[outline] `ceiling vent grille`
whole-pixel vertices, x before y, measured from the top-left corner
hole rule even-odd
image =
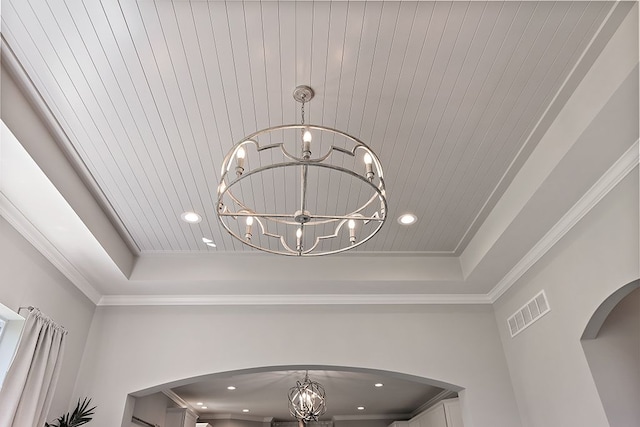
[[[529,301],[511,316],[509,317],[507,321],[510,333],[512,338],[521,332],[545,314],[551,310],[544,290],[543,290]]]

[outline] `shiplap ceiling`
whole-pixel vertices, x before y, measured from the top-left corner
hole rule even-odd
[[[357,250],[460,254],[538,140],[532,134],[612,9],[614,2],[293,2],[10,0],[2,3],[2,34],[67,135],[70,143],[105,199],[122,232],[139,252],[210,251],[249,250],[226,235],[216,221],[214,201],[221,162],[227,150],[242,137],[259,129],[285,123],[299,123],[299,108],[290,95],[297,85],[309,84],[317,93],[308,107],[308,122],[344,130],[368,143],[384,164],[390,208],[389,219],[380,234]],[[252,196],[273,201],[281,188],[269,181]],[[394,220],[403,212],[413,212],[420,218],[413,227],[403,228]],[[181,212],[194,209],[205,218],[199,225],[181,223]],[[203,235],[216,241],[216,250],[202,244]]]

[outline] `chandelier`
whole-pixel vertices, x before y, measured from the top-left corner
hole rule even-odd
[[[298,86],[293,93],[294,99],[301,104],[301,123],[266,128],[249,135],[234,145],[224,158],[217,194],[217,215],[222,225],[235,239],[253,248],[274,254],[294,256],[313,256],[339,253],[362,245],[379,231],[387,217],[387,204],[382,166],[376,154],[360,140],[342,131],[322,126],[305,123],[305,106],[314,96],[314,92],[309,86]]]
[[[296,386],[292,387],[288,392],[289,408],[291,415],[300,421],[306,423],[312,421],[318,421],[318,417],[324,414],[326,410],[325,393],[323,386],[316,382],[310,380],[307,371],[303,382],[296,381]]]

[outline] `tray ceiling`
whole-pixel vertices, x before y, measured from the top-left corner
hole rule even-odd
[[[539,139],[541,119],[565,99],[558,95],[568,79],[581,79],[580,59],[616,3],[610,2],[250,2],[121,0],[101,2],[11,0],[3,1],[2,34],[67,135],[70,146],[82,161],[76,166],[88,173],[121,230],[139,252],[214,251],[246,251],[245,247],[232,240],[217,223],[213,209],[220,165],[227,150],[245,135],[265,127],[299,122],[299,110],[290,93],[299,84],[309,84],[317,93],[308,107],[308,122],[344,130],[363,140],[378,154],[384,166],[390,205],[389,220],[378,236],[361,247],[361,251],[460,254]],[[270,180],[252,196],[274,201],[280,189]],[[179,221],[181,212],[195,209],[205,220],[192,226]],[[403,212],[415,212],[419,222],[404,229],[394,219]],[[202,244],[201,237],[211,238],[218,246],[214,249]]]

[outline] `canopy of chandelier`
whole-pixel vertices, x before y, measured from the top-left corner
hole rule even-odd
[[[234,238],[251,247],[270,253],[293,256],[313,256],[339,253],[362,245],[379,231],[387,217],[387,203],[382,165],[374,152],[360,140],[342,131],[304,122],[305,104],[314,97],[313,89],[300,85],[294,92],[294,99],[301,103],[301,124],[281,125],[264,129],[247,136],[233,146],[224,159],[217,194],[217,215],[222,225]]]

